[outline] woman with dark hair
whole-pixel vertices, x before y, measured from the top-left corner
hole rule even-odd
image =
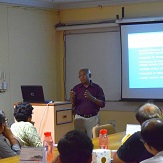
[[[27,146],[40,147],[42,146],[42,141],[41,143],[40,137],[37,132],[36,129],[33,124],[32,119],[32,110],[34,109],[30,103],[22,102],[20,103],[18,103],[14,109],[14,116],[17,122],[16,122],[11,125],[11,130],[16,137],[20,140],[20,144],[23,146]]]

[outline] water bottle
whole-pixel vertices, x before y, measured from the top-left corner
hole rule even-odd
[[[108,149],[108,139],[107,130],[105,129],[101,129],[99,135],[99,148],[102,149]]]
[[[45,132],[44,135],[45,136],[44,139],[43,144],[45,152],[45,158],[47,163],[50,163],[54,158],[53,144],[53,140],[51,134],[51,132]]]

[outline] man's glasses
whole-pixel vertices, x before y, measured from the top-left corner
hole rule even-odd
[[[146,143],[143,138],[140,138],[140,140],[144,145]]]

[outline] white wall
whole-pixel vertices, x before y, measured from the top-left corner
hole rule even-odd
[[[81,68],[86,67],[90,68],[92,75],[92,81],[100,85],[104,92],[106,101],[117,101],[121,99],[121,62],[120,39],[120,35],[119,28],[113,27],[115,28],[108,28],[103,31],[97,28],[96,32],[92,32],[90,33],[86,31],[85,33],[75,33],[74,31],[72,35],[70,32],[66,36],[66,47],[65,45],[66,51],[65,57],[66,62],[65,66],[66,70],[65,69],[66,75],[65,81],[66,95],[67,99],[69,99],[69,93],[72,88],[79,82],[78,76],[78,72]]]
[[[68,9],[62,10],[60,14],[60,19],[61,23],[70,23],[74,24],[87,23],[102,21],[115,20],[117,14],[121,19],[122,13],[122,5],[115,5],[111,6],[102,6],[101,10],[97,7],[91,8],[82,9],[84,8],[76,9],[72,9],[74,10]],[[124,131],[127,123],[138,123],[135,119],[135,112],[139,106],[143,104],[145,102],[135,102],[111,101],[107,101],[104,109],[101,109],[100,114],[101,123],[103,124],[113,120],[116,122],[116,131]],[[131,5],[127,4],[124,4],[123,7],[125,7],[125,17],[123,18],[127,18],[156,17],[163,16],[163,2],[160,1],[159,3],[152,2],[150,3],[144,2],[146,3],[136,3]],[[162,102],[155,102],[156,106],[157,104],[163,110],[163,106]],[[61,42],[63,39],[61,36],[60,38]],[[94,74],[93,70],[92,73]]]
[[[56,87],[56,70],[57,68],[55,62],[56,62],[57,46],[56,38],[57,36],[55,32],[54,26],[57,22],[57,16],[56,11],[47,11],[29,8],[14,7],[5,5],[0,5],[0,21],[1,19],[0,28],[0,70],[5,72],[8,84],[8,90],[4,93],[0,93],[0,109],[4,110],[8,118],[12,123],[13,119],[13,105],[15,102],[22,101],[22,97],[21,92],[20,85],[30,84],[35,85],[39,84],[43,86],[45,97],[45,99],[53,99],[53,100],[57,98]]]

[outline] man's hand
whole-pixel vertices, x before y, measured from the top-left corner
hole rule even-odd
[[[4,131],[2,134],[3,134],[3,136],[9,140],[12,150],[16,152],[18,154],[20,154],[21,151],[19,142],[17,141],[19,140],[16,140],[10,129],[11,128],[9,128],[5,126]]]
[[[74,109],[76,105],[75,102],[76,93],[72,90],[70,92],[70,101],[72,104],[72,108]]]
[[[84,94],[85,97],[92,101],[94,100],[94,98],[88,90],[86,90]]]
[[[70,93],[70,100],[73,104],[76,94],[75,92],[71,90]]]

